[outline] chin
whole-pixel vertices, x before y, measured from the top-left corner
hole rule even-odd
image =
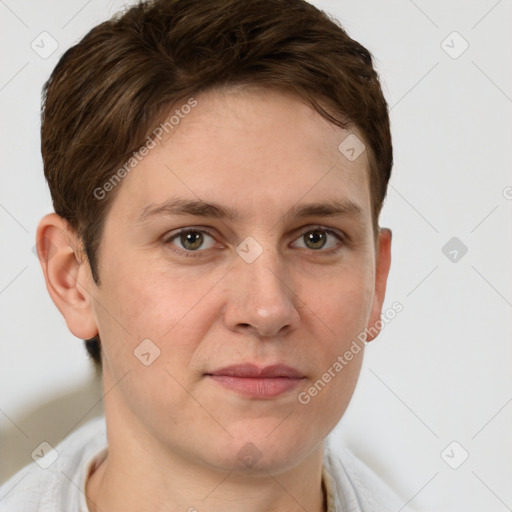
[[[306,441],[284,431],[278,436],[277,431],[268,435],[273,429],[267,429],[256,434],[236,437],[227,442],[225,446],[220,447],[213,456],[212,465],[222,470],[254,475],[268,476],[268,473],[274,474],[283,472],[296,466],[310,453],[314,446],[308,445]]]

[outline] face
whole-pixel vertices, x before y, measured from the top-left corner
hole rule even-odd
[[[197,106],[123,179],[105,223],[99,256],[100,287],[91,286],[91,313],[102,341],[105,388],[110,390],[105,400],[107,420],[141,438],[148,449],[162,449],[206,465],[230,470],[243,467],[245,452],[259,460],[258,467],[277,470],[293,466],[318,447],[342,416],[353,393],[361,365],[362,351],[313,394],[308,392],[349,348],[362,331],[379,318],[383,291],[376,293],[379,269],[371,216],[367,153],[350,162],[337,148],[349,133],[325,121],[308,106],[284,93],[245,89],[214,91],[197,96]],[[247,363],[263,368],[278,363],[294,369],[296,379],[277,371],[275,378],[253,379],[224,375],[220,369]]]

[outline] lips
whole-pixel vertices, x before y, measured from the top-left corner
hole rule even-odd
[[[298,370],[283,364],[277,364],[261,368],[253,364],[242,364],[229,366],[206,374],[207,377],[224,388],[236,392],[237,394],[256,399],[268,399],[276,397],[292,390],[298,386],[305,377]]]
[[[233,365],[217,370],[207,374],[208,375],[253,378],[273,378],[282,377],[300,379],[305,376],[299,371],[286,365],[280,364],[273,365],[261,368],[253,364],[247,364]]]

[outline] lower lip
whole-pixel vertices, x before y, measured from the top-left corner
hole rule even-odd
[[[252,378],[248,377],[239,377],[219,375],[209,375],[209,377],[224,387],[235,391],[245,396],[257,398],[272,398],[291,390],[299,385],[303,379],[299,378],[278,377],[268,378],[256,377]]]

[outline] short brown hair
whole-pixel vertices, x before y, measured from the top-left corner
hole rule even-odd
[[[95,198],[94,190],[103,186],[143,143],[176,102],[212,88],[234,85],[256,85],[290,90],[331,122],[343,128],[358,127],[369,149],[372,214],[375,232],[391,171],[393,158],[388,109],[369,51],[348,36],[338,22],[304,0],[155,0],[141,2],[92,29],[80,42],[64,53],[43,89],[41,143],[44,168],[56,213],[67,220],[81,241],[95,282],[100,285],[98,256],[104,220],[119,187],[102,200]],[[86,340],[87,350],[96,363],[102,365],[99,338]]]

